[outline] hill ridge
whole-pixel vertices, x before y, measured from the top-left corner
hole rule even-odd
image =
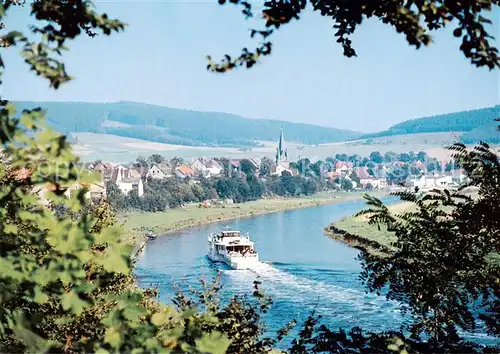
[[[313,145],[343,141],[358,137],[363,133],[350,130],[340,129],[305,123],[300,123],[264,118],[247,118],[231,113],[198,111],[160,106],[152,104],[129,101],[108,102],[104,103],[57,101],[16,101],[19,110],[40,106],[47,111],[47,121],[54,129],[67,134],[78,132],[102,133],[147,140],[157,142],[181,145],[202,146],[249,147],[260,146],[260,141],[273,141],[278,139],[281,128],[285,129],[285,138],[289,141],[307,145]],[[107,124],[110,122],[116,122],[122,124]]]
[[[365,139],[376,138],[399,135],[426,133],[449,132],[465,133],[460,137],[463,143],[475,143],[481,140],[496,143],[498,143],[499,137],[492,134],[495,130],[497,123],[493,122],[495,118],[500,117],[500,105],[497,105],[478,109],[474,109],[411,119],[398,123],[385,130],[374,133],[364,134],[358,139]]]

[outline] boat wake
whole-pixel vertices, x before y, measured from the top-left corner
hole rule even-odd
[[[301,303],[304,308],[314,309],[319,312],[326,312],[330,315],[334,314],[347,319],[357,317],[361,312],[365,316],[381,315],[386,318],[389,313],[393,315],[393,321],[401,321],[399,304],[393,301],[387,301],[384,297],[373,294],[366,294],[360,291],[331,284],[318,280],[314,280],[298,276],[277,268],[267,263],[260,263],[245,271],[227,270],[223,272],[230,277],[232,290],[246,292],[255,279],[262,282],[261,286],[264,292],[270,295],[275,299],[284,299],[296,303]]]

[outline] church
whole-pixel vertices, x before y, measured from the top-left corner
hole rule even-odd
[[[271,176],[280,176],[285,171],[289,172],[292,175],[297,175],[297,171],[289,167],[290,163],[288,159],[288,150],[285,146],[284,139],[283,129],[282,127],[279,139],[278,146],[276,149],[275,164],[271,166],[271,170],[270,172]]]

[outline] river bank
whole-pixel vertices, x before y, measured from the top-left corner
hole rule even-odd
[[[156,234],[164,234],[181,229],[198,226],[205,224],[210,223],[254,216],[263,214],[283,211],[341,202],[345,201],[362,199],[364,192],[323,192],[310,197],[280,198],[267,199],[235,204],[230,204],[219,206],[201,207],[197,204],[191,204],[183,207],[155,213],[135,211],[118,215],[118,220],[122,223],[126,233],[124,236],[125,241],[135,245],[142,243],[145,239],[145,230],[151,230]],[[387,193],[375,192],[371,195],[381,196]]]
[[[364,250],[373,255],[383,256],[388,254],[393,248],[391,244],[395,239],[394,234],[388,231],[386,226],[368,225],[368,215],[358,216],[351,216],[345,217],[336,222],[332,223],[325,228],[325,234],[333,239],[337,240],[355,248]],[[408,202],[401,202],[388,207],[391,212],[396,213],[401,213],[410,210],[414,205]]]

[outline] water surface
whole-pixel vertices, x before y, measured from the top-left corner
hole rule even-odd
[[[262,284],[261,289],[273,298],[274,303],[267,320],[272,330],[278,329],[292,319],[304,320],[313,310],[327,318],[326,322],[334,328],[342,327],[346,328],[358,325],[371,330],[381,330],[390,328],[403,323],[397,305],[373,294],[366,294],[359,279],[360,264],[356,259],[358,251],[325,236],[322,230],[331,222],[359,211],[365,206],[364,201],[358,200],[275,213],[187,229],[157,238],[149,243],[137,264],[136,275],[141,286],[158,285],[162,302],[171,302],[174,292],[172,284],[176,283],[186,289],[190,286],[198,286],[200,277],[211,281],[218,271],[222,271],[221,281],[223,288],[221,295],[226,298],[236,293],[251,293],[253,281],[258,277]],[[206,260],[207,237],[210,233],[220,231],[224,225],[249,233],[264,264],[251,271],[238,271],[230,270],[220,264],[215,265]],[[391,203],[398,199],[388,196],[384,201]]]

